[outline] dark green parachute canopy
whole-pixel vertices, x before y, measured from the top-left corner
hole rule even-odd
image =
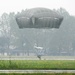
[[[63,19],[63,17],[55,12],[49,9],[45,8],[32,8],[34,9],[30,9],[26,10],[23,12],[17,15],[16,16],[16,21],[20,29],[21,28],[59,28],[61,23]]]

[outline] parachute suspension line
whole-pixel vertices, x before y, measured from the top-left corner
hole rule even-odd
[[[46,50],[47,42],[46,40],[45,45],[44,54],[46,54]],[[47,37],[46,33],[46,29],[45,31],[45,39],[44,40],[48,39],[46,37]]]
[[[39,53],[38,49],[39,45],[38,47],[38,35],[39,37],[38,33],[38,29],[36,29],[36,45],[35,43],[36,47],[36,52],[38,56],[38,51]]]
[[[47,49],[49,42],[48,43],[49,35],[48,37],[49,30],[48,32],[46,28],[44,31],[44,41],[45,39],[44,48],[44,55],[46,55],[47,51],[48,47]]]
[[[39,40],[40,42],[39,35],[39,29],[36,29],[36,35],[35,33],[36,39],[35,46],[34,46],[37,57],[40,57],[41,56],[40,53],[43,48],[44,47],[39,46]]]

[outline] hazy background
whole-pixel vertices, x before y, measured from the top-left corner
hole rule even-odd
[[[2,14],[4,12],[9,13],[10,12],[14,12],[21,11],[23,9],[27,9],[37,7],[44,7],[52,9],[57,9],[61,7],[66,9],[71,15],[75,15],[75,0],[0,0],[0,14]]]
[[[38,55],[36,56],[41,55],[48,55],[55,56],[53,55],[62,56],[75,56],[75,0],[0,0],[0,55]],[[64,18],[64,19],[59,29],[19,29],[18,25],[17,24],[15,19],[15,15],[25,11],[27,9],[33,8],[35,7],[40,7],[49,8],[56,12],[61,14]],[[37,45],[39,49],[36,49],[35,46],[37,47]]]

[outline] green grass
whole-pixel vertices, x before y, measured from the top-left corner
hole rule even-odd
[[[75,75],[75,73],[33,73],[29,74],[31,73],[26,74],[22,73],[23,74],[19,73],[0,73],[0,75]]]
[[[25,69],[23,70],[28,69],[48,69],[46,70],[51,69],[53,70],[54,68],[55,70],[58,69],[64,70],[62,69],[66,70],[64,69],[70,70],[68,69],[73,70],[75,70],[75,60],[10,60],[12,61],[6,60],[0,60],[0,67],[1,71],[3,69],[17,69],[15,70],[20,69]]]

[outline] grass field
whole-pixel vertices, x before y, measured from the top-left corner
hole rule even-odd
[[[28,69],[33,69],[31,70],[36,69],[36,70],[38,69],[42,70],[41,69],[45,70],[44,69],[48,70],[52,69],[50,70],[57,70],[55,69],[61,70],[65,69],[64,70],[66,69],[67,70],[71,69],[69,70],[75,70],[75,60],[10,60],[12,61],[6,60],[0,60],[0,67],[1,71],[3,68],[3,70],[8,69],[12,69],[19,70],[19,69],[23,70]]]
[[[9,74],[5,73],[7,74],[3,73],[0,73],[0,75],[75,75],[74,73],[34,73],[28,74],[30,73],[27,74],[25,74],[21,73],[23,74],[19,73],[21,74],[17,73],[7,73]]]

